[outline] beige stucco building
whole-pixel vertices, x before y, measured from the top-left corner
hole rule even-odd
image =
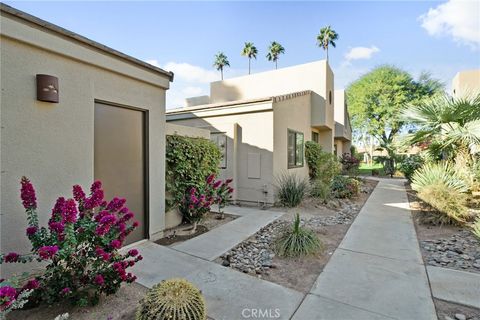
[[[480,94],[480,69],[476,69],[474,70],[467,70],[458,72],[455,76],[452,81],[452,93],[454,97],[461,97],[473,95]]]
[[[335,99],[334,118],[335,122],[334,143],[334,151],[337,156],[340,157],[345,153],[350,153],[351,144],[352,136],[352,131],[350,123],[350,118],[348,112],[347,102],[345,90],[335,90]]]
[[[26,218],[19,196],[19,181],[22,176],[28,176],[36,187],[41,225],[47,224],[53,204],[58,196],[71,197],[71,187],[78,183],[86,188],[96,179],[102,179],[107,197],[122,196],[127,198],[127,204],[141,223],[141,227],[127,240],[131,242],[146,238],[156,238],[161,236],[165,226],[164,201],[165,129],[165,94],[174,75],[54,25],[2,4],[1,9],[1,138],[0,217],[1,229],[0,242],[1,252],[29,252],[30,246],[25,234]],[[40,101],[37,90],[58,95],[59,103]],[[22,265],[7,265],[2,266],[2,275],[20,271]],[[46,84],[36,80],[38,73],[55,76]]]
[[[301,177],[308,178],[308,170],[304,157],[304,141],[315,140],[328,152],[334,152],[335,125],[334,114],[335,97],[334,92],[334,75],[327,62],[325,60],[211,83],[209,96],[194,97],[187,99],[185,108],[167,110],[167,122],[176,124],[208,129],[211,133],[211,139],[216,142],[224,153],[221,172],[222,178],[233,177],[235,192],[233,198],[238,201],[259,204],[272,204],[275,200],[275,187],[277,178],[284,173],[294,173]],[[348,139],[346,133],[337,139]]]

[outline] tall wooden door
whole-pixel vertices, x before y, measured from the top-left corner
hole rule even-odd
[[[146,128],[145,113],[137,110],[105,104],[96,102],[95,106],[94,125],[94,175],[96,180],[102,181],[105,192],[106,199],[109,200],[115,196],[126,198],[128,207],[135,215],[134,219],[140,223],[139,227],[127,237],[125,245],[146,238],[147,207],[146,198]]]

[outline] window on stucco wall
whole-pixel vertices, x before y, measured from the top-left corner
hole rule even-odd
[[[287,153],[288,163],[288,168],[303,167],[304,163],[304,134],[290,129],[288,129]]]
[[[315,141],[313,142],[319,143],[319,133],[317,132],[312,131],[312,141]]]

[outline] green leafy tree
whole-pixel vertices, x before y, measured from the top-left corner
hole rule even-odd
[[[395,146],[394,140],[406,125],[405,121],[401,116],[401,112],[408,104],[417,103],[438,94],[443,88],[443,84],[437,80],[433,79],[426,73],[422,74],[417,82],[409,73],[390,65],[384,65],[377,67],[354,82],[347,88],[347,96],[352,126],[355,130],[362,132],[366,132],[374,137],[379,141],[380,147],[387,151],[389,161],[388,166],[394,168]]]
[[[273,61],[275,64],[275,69],[279,68],[277,63],[280,55],[285,53],[285,50],[283,46],[277,42],[273,41],[269,47],[268,49],[269,51],[266,56],[267,60],[269,61]]]
[[[215,69],[221,72],[221,80],[223,80],[223,73],[224,67],[228,66],[229,68],[230,64],[227,57],[223,52],[220,52],[215,55],[215,56],[213,67],[217,68]]]
[[[328,49],[330,45],[334,47],[335,49],[336,45],[336,42],[334,41],[338,40],[338,33],[329,26],[327,26],[320,29],[320,33],[317,36],[317,42],[318,46],[324,48],[322,49],[326,50],[327,60],[328,62]]]
[[[248,57],[249,61],[249,75],[251,72],[251,59],[254,58],[255,60],[258,53],[258,51],[254,44],[251,42],[246,42],[244,47],[241,53],[242,56],[244,56]]]

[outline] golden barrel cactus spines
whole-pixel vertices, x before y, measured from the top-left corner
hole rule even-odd
[[[150,289],[145,297],[140,301],[140,305],[137,310],[136,318],[138,320],[206,320],[206,312],[205,301],[200,290],[192,284],[184,279],[169,279],[154,286]]]

